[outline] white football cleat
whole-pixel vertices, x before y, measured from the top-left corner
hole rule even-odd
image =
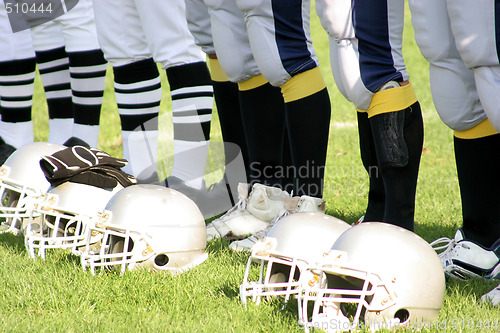
[[[287,192],[275,187],[266,186],[261,184],[254,184],[249,195],[248,192],[249,184],[239,183],[238,188],[239,202],[225,214],[207,225],[207,241],[217,238],[234,239],[241,239],[267,228],[270,224],[284,208],[284,198],[289,196]]]
[[[282,218],[287,215],[300,212],[324,213],[325,209],[325,201],[320,198],[311,197],[306,195],[301,196],[289,197],[284,198],[284,205],[285,207],[280,213],[268,226],[268,227],[242,240],[233,241],[229,246],[232,250],[239,251],[251,251],[252,246],[261,239],[264,239],[271,227]]]
[[[500,241],[498,241],[490,248],[486,248],[474,241],[466,239],[462,230],[458,229],[455,235],[454,239],[442,238],[438,239],[430,244],[437,252],[442,264],[446,276],[453,279],[468,280],[472,278],[476,278],[495,279],[500,278]],[[444,251],[439,253],[440,249]]]
[[[500,283],[498,286],[494,288],[489,292],[481,297],[481,301],[486,302],[488,302],[495,306],[500,306]]]

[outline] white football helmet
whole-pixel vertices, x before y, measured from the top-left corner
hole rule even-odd
[[[15,151],[5,162],[0,168],[0,217],[3,221],[0,233],[7,232],[17,233],[21,231],[23,219],[29,217],[34,198],[44,193],[49,189],[50,185],[40,167],[39,163],[42,156],[51,155],[60,150],[66,148],[65,146],[46,142],[36,142],[21,147]]]
[[[70,182],[68,181],[50,189],[47,193],[37,198],[33,210],[33,216],[29,218],[25,234],[25,244],[30,256],[35,258],[35,252],[38,248],[38,255],[45,259],[46,249],[70,249],[75,254],[79,255],[87,243],[96,244],[99,240],[99,235],[87,239],[87,231],[95,222],[99,213],[104,208],[111,197],[123,187],[119,183],[114,189],[106,189],[84,184]]]
[[[286,301],[293,295],[298,293],[299,281],[308,264],[312,264],[320,260],[322,256],[328,252],[333,244],[344,231],[350,228],[349,224],[335,217],[321,213],[304,213],[289,214],[277,222],[268,232],[266,238],[257,242],[252,248],[252,252],[248,261],[243,281],[240,287],[240,295],[242,302],[246,304],[248,296],[259,305],[262,297],[279,296],[284,296]],[[257,280],[250,280],[252,262],[260,264],[260,272]]]
[[[332,332],[355,330],[363,326],[375,331],[381,329],[391,330],[419,323],[431,323],[436,320],[443,301],[445,286],[445,281],[442,267],[436,253],[428,243],[413,232],[393,225],[376,222],[366,222],[353,227],[340,236],[333,246],[330,252],[319,265],[312,266],[307,269],[315,277],[301,282],[298,298],[299,324],[307,328],[314,328]]]
[[[88,245],[81,257],[82,266],[84,270],[89,267],[94,275],[96,267],[117,269],[123,274],[127,270],[142,269],[168,272],[172,274],[181,273],[207,260],[208,254],[204,252],[206,247],[206,228],[204,218],[195,203],[185,195],[172,189],[157,185],[142,184],[129,186],[116,194],[109,202],[100,217],[100,221],[87,232],[90,238],[97,234],[102,234],[102,243],[99,251],[93,251]]]

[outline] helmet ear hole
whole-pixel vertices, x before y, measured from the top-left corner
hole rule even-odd
[[[160,254],[156,256],[154,260],[155,265],[159,266],[163,266],[167,265],[169,261],[169,257],[165,254]]]
[[[396,318],[400,320],[400,323],[404,323],[409,320],[410,315],[408,310],[406,309],[400,309],[394,314],[394,318]]]

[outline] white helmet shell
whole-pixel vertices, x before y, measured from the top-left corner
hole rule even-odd
[[[377,222],[364,222],[350,229],[340,236],[333,246],[330,252],[319,265],[309,266],[308,271],[318,276],[319,283],[315,286],[305,283],[301,284],[298,300],[300,323],[317,327],[317,322],[328,323],[349,323],[348,317],[354,318],[347,329],[354,329],[363,324],[375,330],[385,328],[394,329],[414,323],[431,323],[436,320],[444,298],[445,284],[443,269],[436,253],[426,241],[411,231],[389,224]],[[356,304],[351,310],[355,313],[347,313],[343,304]],[[312,317],[310,321],[307,313],[310,303],[314,304]]]
[[[173,274],[180,273],[201,263],[209,256],[204,252],[206,247],[206,228],[203,216],[194,202],[182,193],[162,186],[142,184],[130,186],[118,192],[109,202],[101,216],[100,222],[90,232],[103,234],[102,246],[98,252],[92,251],[89,247],[82,256],[82,265],[85,270],[89,266],[94,273],[96,267],[119,268],[121,273],[138,268],[156,271],[165,271]]]
[[[305,278],[301,275],[306,271],[307,265],[317,262],[330,250],[332,245],[342,233],[352,226],[335,217],[322,213],[303,213],[288,214],[277,222],[269,231],[266,238],[258,242],[254,245],[248,262],[243,281],[240,287],[240,296],[243,303],[247,303],[247,298],[251,297],[254,302],[259,303],[262,297],[284,296],[287,301],[291,295],[298,294],[299,280]],[[257,263],[261,269],[257,280],[250,279],[252,263]]]
[[[33,212],[34,217],[30,217],[25,233],[26,246],[30,256],[34,257],[36,249],[41,257],[45,257],[45,250],[58,248],[63,249],[70,249],[76,254],[80,254],[87,243],[94,244],[100,239],[93,237],[87,240],[87,231],[94,224],[100,213],[113,195],[123,188],[119,183],[114,189],[107,189],[68,181],[50,189],[43,195],[37,198],[34,205]]]
[[[4,228],[1,232],[11,232],[16,233],[20,231],[22,226],[22,219],[27,218],[33,205],[34,198],[43,194],[50,188],[50,184],[45,177],[39,163],[41,158],[46,155],[50,155],[67,147],[57,144],[45,142],[36,142],[21,147],[12,153],[0,168],[0,198],[2,199],[0,203],[0,218],[5,218],[6,220],[3,224]]]

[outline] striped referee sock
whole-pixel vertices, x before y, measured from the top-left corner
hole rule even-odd
[[[173,117],[174,137],[174,161],[173,170],[171,175],[181,179],[189,186],[196,188],[203,188],[203,179],[210,141],[210,131],[213,103],[213,89],[210,74],[205,62],[197,62],[168,68],[166,70],[171,92]]]
[[[99,124],[101,107],[103,100],[107,63],[100,49],[77,52],[68,52],[71,80],[72,98],[74,110],[74,117],[73,136],[83,140],[88,143],[91,147],[97,147],[99,134]]]
[[[114,78],[115,94],[122,127],[123,151],[123,157],[130,162],[123,170],[140,179],[149,177],[152,171],[156,171],[158,127],[158,117],[162,93],[161,82],[157,66],[153,59],[149,58],[113,68]]]
[[[73,109],[69,67],[69,60],[64,47],[41,51],[36,51],[36,58],[40,75],[45,91],[45,95],[47,100],[49,116],[49,127],[50,129],[48,141],[51,142],[61,144],[71,137],[73,132]]]
[[[35,58],[30,58],[26,59],[0,62],[0,112],[2,120],[0,126],[0,137],[8,144],[17,148],[34,141],[33,132],[33,124],[31,116],[32,100],[34,87],[34,83],[36,62]]]

